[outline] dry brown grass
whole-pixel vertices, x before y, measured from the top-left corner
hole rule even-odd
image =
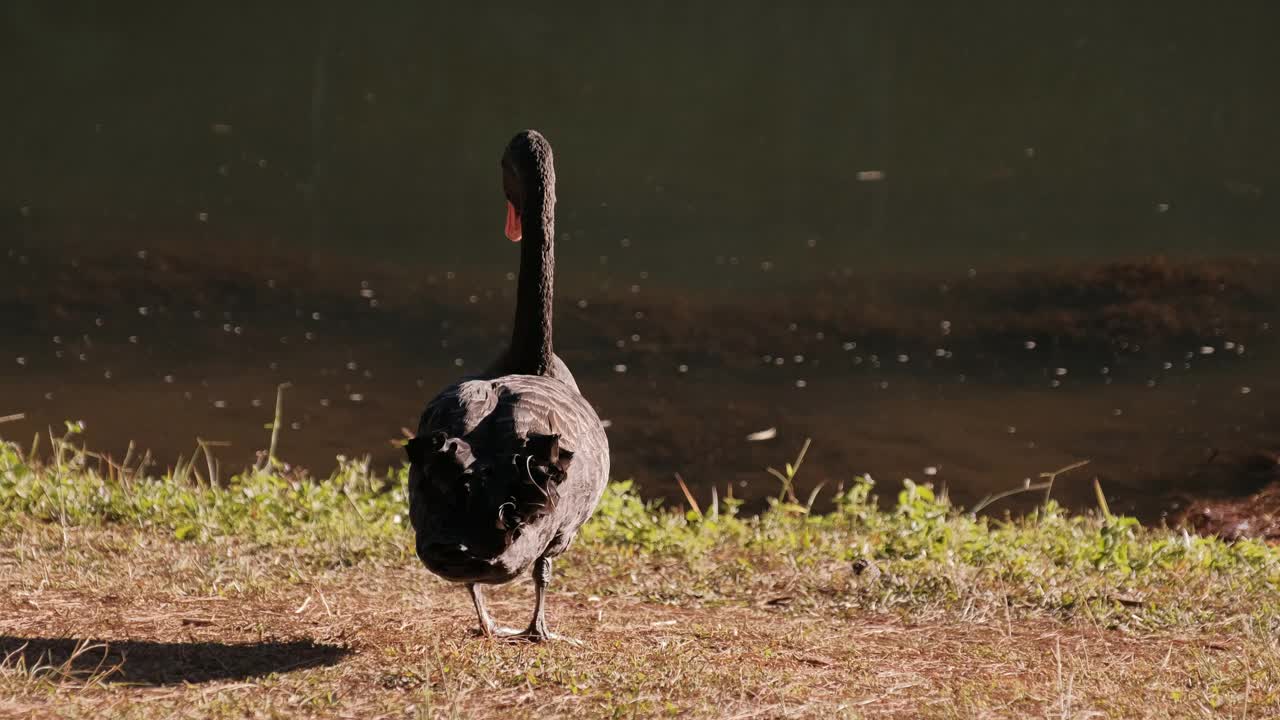
[[[303,551],[258,548],[225,539],[201,546],[138,530],[25,524],[4,534],[14,543],[0,554],[0,714],[11,717],[655,717],[779,718],[784,717],[1273,717],[1280,712],[1280,665],[1273,640],[1206,627],[1201,635],[1135,635],[1032,616],[966,621],[963,609],[916,618],[837,609],[838,597],[821,606],[751,601],[706,607],[690,601],[645,602],[650,580],[571,571],[553,592],[552,623],[586,644],[510,645],[471,637],[472,611],[464,592],[439,581],[412,563],[378,559],[352,566],[318,564]],[[524,585],[497,592],[495,612],[513,624],[529,611],[531,594]],[[561,565],[574,568],[573,552]]]

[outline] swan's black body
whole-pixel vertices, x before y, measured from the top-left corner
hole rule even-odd
[[[405,446],[411,462],[409,482],[410,516],[416,535],[416,552],[428,569],[446,579],[469,585],[485,636],[495,634],[478,584],[506,583],[532,567],[538,593],[534,621],[520,637],[537,640],[549,637],[543,614],[543,595],[550,572],[550,559],[564,552],[597,504],[608,479],[609,445],[599,418],[552,347],[552,309],[554,262],[554,171],[550,146],[537,131],[524,131],[512,139],[503,158],[504,191],[524,227],[515,325],[510,346],[487,371],[445,388],[426,406],[415,438]]]

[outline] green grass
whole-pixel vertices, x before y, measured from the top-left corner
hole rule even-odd
[[[675,616],[692,634],[684,640],[722,643],[734,653],[734,638],[765,621],[779,628],[749,649],[796,676],[791,690],[777,690],[767,676],[727,681],[722,667],[638,664],[624,656],[586,659],[567,649],[496,649],[464,634],[470,622],[463,595],[418,571],[406,518],[405,470],[376,474],[365,463],[346,460],[327,478],[257,469],[214,483],[188,466],[155,478],[103,460],[77,446],[74,424],[46,462],[36,463],[18,445],[0,442],[0,534],[15,596],[50,584],[71,593],[112,586],[112,569],[154,556],[165,583],[154,592],[236,597],[268,604],[315,584],[342,598],[352,584],[403,581],[384,591],[446,597],[449,622],[432,626],[431,635],[451,638],[425,671],[416,660],[381,679],[377,698],[430,697],[431,714],[490,715],[482,688],[505,684],[513,653],[540,653],[541,671],[527,665],[516,685],[551,711],[571,714],[566,696],[601,713],[714,715],[730,705],[758,702],[854,716],[907,713],[954,717],[1001,715],[1000,706],[1045,715],[1055,703],[1114,716],[1183,716],[1280,712],[1280,549],[1251,541],[1225,542],[1176,530],[1141,527],[1134,519],[1106,514],[1070,515],[1049,500],[1038,512],[1018,519],[979,518],[951,505],[928,486],[907,484],[890,509],[882,509],[870,479],[855,478],[834,493],[834,511],[817,515],[789,492],[790,465],[778,498],[759,516],[742,516],[737,501],[721,498],[704,507],[672,509],[641,499],[630,482],[614,482],[571,552],[558,564],[551,621],[570,613],[575,634],[592,644],[594,609],[625,605],[639,618]],[[999,663],[1039,647],[1026,672],[1057,688],[1047,694],[1033,681],[1023,690],[959,671],[940,684],[915,688],[915,703],[857,703],[860,696],[881,691],[853,682],[830,683],[830,674],[878,668],[875,660],[836,650],[870,623],[934,632],[935,653],[954,641]],[[0,714],[6,691],[17,704],[43,692],[65,695],[72,672],[38,674],[0,663]],[[1119,686],[1104,658],[1129,641],[1142,648],[1116,651],[1141,660],[1133,678],[1175,677],[1154,693]],[[1093,659],[1064,674],[1061,638],[1097,643]],[[75,685],[80,700],[126,692],[107,677]],[[282,705],[282,716],[324,714],[361,694],[344,695],[339,683],[331,709]],[[640,644],[630,652],[647,658],[643,636],[602,632],[606,642]],[[105,618],[76,637],[119,635]],[[962,669],[970,659],[951,651],[934,661]],[[62,567],[78,581],[49,579],[50,567]],[[821,653],[813,668],[794,658],[806,652]],[[293,638],[313,637],[289,624],[278,631]],[[1027,640],[1057,637],[1057,651]],[[921,711],[940,697],[948,700],[938,713]],[[924,652],[912,640],[902,639],[903,653]],[[186,570],[175,558],[205,558]],[[468,667],[461,678],[439,668]],[[1157,700],[1179,710],[1159,715]],[[754,699],[743,694],[741,683],[756,687]],[[741,628],[719,623],[740,616]],[[652,620],[651,633],[670,621]]]

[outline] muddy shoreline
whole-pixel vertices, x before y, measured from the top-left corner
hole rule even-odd
[[[814,440],[800,485],[830,487],[869,471],[888,498],[904,477],[940,484],[965,505],[1084,458],[1089,468],[1063,480],[1054,497],[1076,509],[1093,505],[1091,479],[1097,475],[1118,508],[1152,521],[1187,519],[1199,503],[1251,496],[1276,478],[1255,461],[1280,447],[1280,425],[1266,413],[1280,394],[1274,375],[1275,263],[1230,259],[1180,262],[1158,258],[1099,264],[859,276],[836,269],[817,279],[695,291],[663,286],[662,278],[605,269],[564,274],[558,287],[558,347],[610,425],[618,477],[634,477],[647,494],[681,501],[671,476],[677,471],[703,496],[727,483],[756,505],[777,487],[762,469],[788,461],[806,437]],[[332,258],[226,252],[201,256],[153,251],[84,253],[14,247],[0,258],[0,311],[8,357],[0,357],[0,414],[23,412],[27,419],[1,427],[6,438],[20,439],[69,418],[86,420],[90,446],[121,456],[131,440],[149,449],[161,468],[192,452],[197,437],[231,442],[219,451],[225,468],[242,467],[265,445],[276,385],[289,381],[282,455],[299,465],[323,471],[338,454],[399,462],[392,443],[438,386],[487,362],[508,335],[514,283],[505,273],[482,268],[406,270]],[[992,508],[1015,512],[1035,502],[1018,496]],[[746,442],[748,433],[775,428],[772,441]],[[1204,519],[1188,522],[1209,532],[1217,526]]]

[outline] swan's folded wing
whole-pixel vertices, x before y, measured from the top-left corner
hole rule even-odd
[[[493,411],[498,402],[498,395],[489,381],[473,380],[459,383],[445,389],[428,404],[420,420],[417,436],[424,437],[435,432],[443,432],[451,437],[464,438],[487,416]]]

